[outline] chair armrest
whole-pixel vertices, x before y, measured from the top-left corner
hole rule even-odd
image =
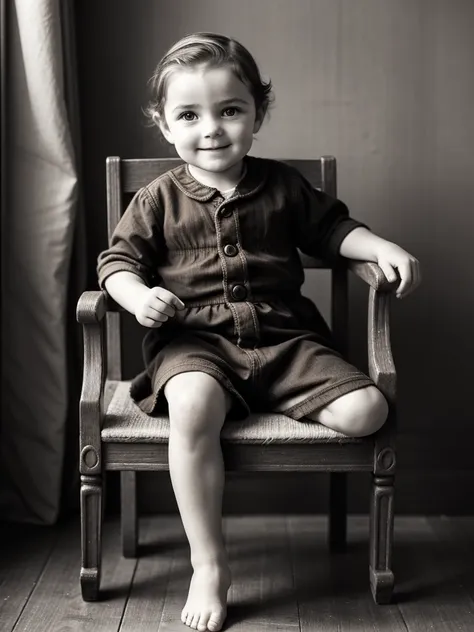
[[[395,404],[396,396],[396,371],[391,348],[390,331],[390,305],[391,295],[385,292],[378,291],[371,287],[369,291],[368,322],[368,354],[369,374],[390,404]]]
[[[391,404],[395,404],[396,394],[396,372],[391,349],[390,330],[390,308],[391,292],[399,285],[399,280],[392,282],[388,282],[382,270],[376,263],[354,260],[350,259],[347,265],[350,270],[369,285],[368,332],[368,353],[369,375]]]
[[[79,300],[77,306],[76,314],[78,322],[82,324],[100,322],[104,317],[106,313],[113,312],[121,312],[126,310],[117,303],[104,291],[96,290],[98,291],[84,291]]]
[[[395,474],[396,464],[396,449],[397,415],[396,405],[397,387],[397,376],[392,354],[390,338],[390,302],[392,298],[391,293],[378,291],[371,287],[369,291],[368,322],[368,352],[369,374],[378,388],[384,395],[389,405],[388,419],[382,427],[374,436],[374,467],[373,474],[377,477],[391,477]]]
[[[105,292],[101,291],[84,291],[80,297],[77,304],[76,314],[77,320],[80,324],[96,323],[100,322],[104,317],[107,311],[107,296]]]
[[[80,471],[82,475],[95,475],[100,473],[102,468],[101,443],[100,435],[103,417],[106,368],[105,339],[104,332],[105,321],[104,317],[107,311],[107,296],[105,292],[99,291],[87,291],[82,294],[77,305],[77,320],[83,325],[84,355],[82,388],[79,407],[80,435]]]
[[[389,292],[395,289],[399,285],[399,280],[390,283],[386,278],[381,268],[375,263],[371,262],[359,261],[350,259],[348,262],[348,269],[376,290],[383,292]]]
[[[394,475],[396,466],[396,453],[395,449],[397,425],[396,403],[397,387],[397,377],[391,349],[390,330],[390,303],[393,291],[398,287],[399,279],[394,282],[388,282],[381,268],[376,263],[352,260],[348,260],[347,268],[369,285],[368,324],[368,357],[369,375],[377,387],[384,395],[389,405],[389,412],[387,421],[374,436],[374,465],[373,474],[377,477],[390,477]]]

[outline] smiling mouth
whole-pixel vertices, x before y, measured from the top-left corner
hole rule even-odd
[[[225,145],[227,146],[223,146],[212,148],[200,148],[201,151],[217,151],[225,149],[231,146],[229,145]]]

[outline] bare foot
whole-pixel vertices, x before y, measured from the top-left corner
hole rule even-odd
[[[221,630],[227,613],[227,593],[231,583],[230,569],[225,565],[209,564],[195,568],[191,581],[187,600],[181,615],[182,622],[188,626],[201,632],[209,631],[214,632]]]

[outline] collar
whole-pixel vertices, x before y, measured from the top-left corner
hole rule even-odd
[[[186,164],[182,164],[168,172],[170,177],[177,187],[190,198],[203,202],[208,201],[220,193],[218,189],[203,184],[196,180],[191,174]],[[246,172],[243,178],[238,184],[232,198],[252,195],[260,190],[264,185],[267,178],[268,170],[267,162],[263,159],[249,156],[245,156],[244,161]]]

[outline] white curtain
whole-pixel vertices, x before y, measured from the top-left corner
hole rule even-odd
[[[2,411],[0,503],[0,516],[10,520],[52,524],[57,519],[61,503],[68,417],[71,411],[71,380],[67,353],[71,347],[69,319],[74,318],[69,305],[73,250],[77,238],[79,190],[77,149],[74,142],[77,109],[71,86],[75,80],[71,59],[73,37],[70,0],[12,0],[7,3],[6,148],[7,191],[5,207],[2,211],[2,292],[1,311],[2,333]]]

